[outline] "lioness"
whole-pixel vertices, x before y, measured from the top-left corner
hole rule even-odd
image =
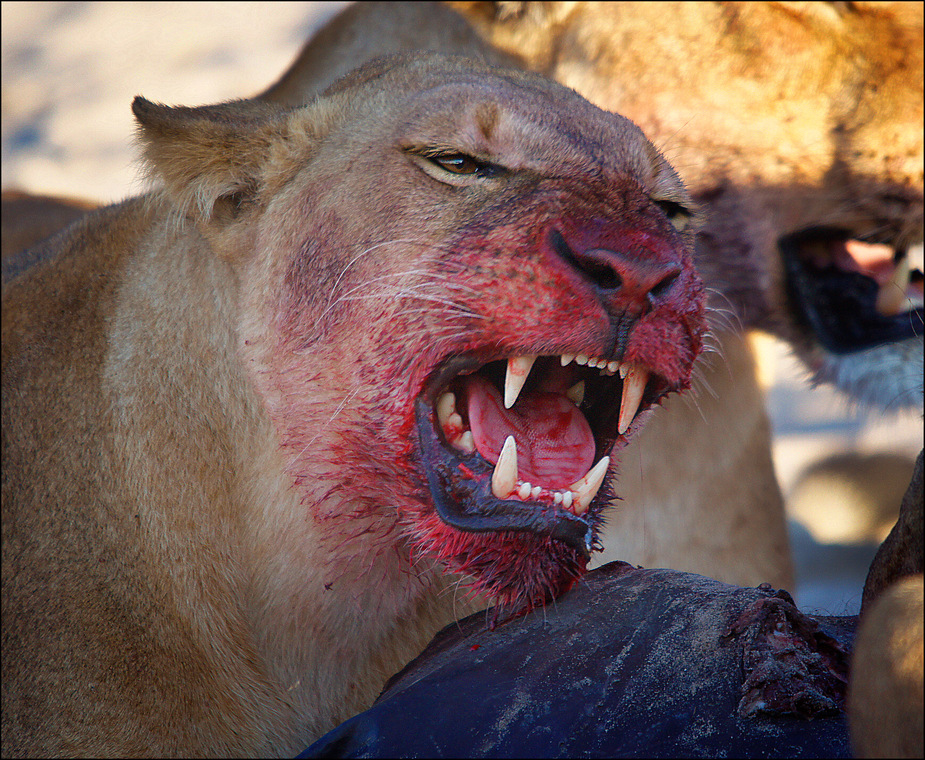
[[[498,603],[503,616],[541,605],[576,582],[595,546],[621,451],[667,394],[687,388],[706,335],[704,288],[693,267],[694,207],[678,176],[635,125],[538,76],[430,54],[376,61],[336,83],[311,104],[293,109],[246,101],[198,108],[168,108],[138,98],[133,105],[148,164],[161,189],[91,214],[48,243],[55,251],[3,290],[3,755],[290,755],[371,701],[384,680],[477,596]]]
[[[713,295],[711,352],[699,363],[693,394],[670,400],[628,450],[620,476],[620,502],[608,516],[599,563],[618,559],[653,567],[668,567],[700,573],[731,583],[755,585],[765,582],[792,589],[793,577],[782,499],[771,460],[770,427],[750,350],[740,330],[740,316],[730,312],[729,281],[753,298],[764,299],[755,286],[761,261],[736,255],[736,251],[716,250],[717,261],[703,265]],[[432,49],[502,64],[514,61],[523,66],[534,65],[517,40],[500,46],[491,32],[471,23],[473,16],[489,11],[498,23],[538,23],[542,28],[527,35],[527,43],[565,57],[567,51],[557,36],[564,18],[572,16],[554,4],[505,5],[499,10],[488,4],[462,7],[463,16],[440,3],[356,3],[336,17],[308,42],[290,68],[259,98],[292,105],[306,101],[341,74],[371,57],[388,52]],[[601,61],[591,58],[581,66],[588,78],[567,83],[593,100],[600,88],[586,86],[607,75]],[[609,3],[574,4],[576,16],[604,14]],[[560,74],[553,66],[534,67],[550,77]],[[604,98],[599,105],[620,112],[613,103]],[[666,452],[670,452],[671,467],[664,467]],[[636,87],[635,79],[622,86]]]

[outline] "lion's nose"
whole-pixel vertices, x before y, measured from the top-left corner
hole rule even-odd
[[[667,294],[682,272],[680,263],[672,259],[667,260],[650,255],[648,251],[628,252],[603,248],[589,248],[578,252],[569,245],[561,234],[554,233],[551,238],[554,249],[571,267],[581,273],[604,296],[617,296],[626,304],[653,305]]]

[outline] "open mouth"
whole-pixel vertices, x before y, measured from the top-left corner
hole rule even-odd
[[[551,536],[588,555],[594,549],[600,512],[612,497],[609,474],[611,460],[639,425],[640,414],[654,405],[670,390],[667,382],[643,366],[584,355],[528,355],[486,361],[475,356],[452,357],[435,372],[415,405],[423,463],[437,512],[444,522],[462,531],[527,531]]]
[[[799,321],[825,349],[836,354],[847,354],[923,335],[923,276],[922,245],[908,248],[861,241],[839,228],[813,227],[781,238],[779,244],[785,267],[787,292],[791,308]]]

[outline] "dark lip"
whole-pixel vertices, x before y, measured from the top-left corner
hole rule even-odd
[[[786,293],[789,307],[799,324],[831,353],[842,355],[854,353],[881,345],[897,342],[921,335],[923,326],[923,311],[921,307],[890,317],[880,314],[875,308],[878,286],[874,280],[860,273],[843,271],[833,265],[820,269],[808,263],[800,252],[807,243],[822,241],[845,241],[855,237],[843,228],[816,226],[781,237],[778,244],[784,266]]]
[[[423,466],[437,513],[444,522],[457,529],[468,532],[526,531],[548,535],[579,551],[587,558],[599,547],[597,542],[598,504],[602,497],[609,498],[608,482],[604,484],[588,511],[579,516],[564,509],[536,502],[498,499],[491,493],[490,484],[492,468],[478,453],[467,455],[455,452],[443,444],[438,433],[433,406],[422,396],[415,401],[415,413]]]
[[[613,499],[612,476],[607,478],[586,512],[579,516],[565,508],[539,501],[502,500],[492,495],[490,483],[494,467],[477,452],[467,454],[448,445],[441,434],[436,420],[435,403],[440,394],[459,376],[478,371],[492,362],[506,359],[516,353],[501,354],[485,351],[449,357],[434,371],[414,403],[420,459],[437,514],[447,524],[459,530],[470,532],[525,531],[548,536],[563,542],[589,558],[592,551],[601,549],[597,539],[603,509]],[[608,424],[614,428],[612,435],[596,436],[597,446],[595,460],[624,446],[628,437],[616,434],[617,405],[611,412]],[[653,373],[640,408],[647,409],[660,401],[670,390],[667,383]],[[547,353],[545,357],[555,357],[558,353]]]

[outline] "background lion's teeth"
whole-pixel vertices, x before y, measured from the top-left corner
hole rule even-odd
[[[562,367],[566,366],[574,360],[574,355],[568,354],[561,354],[560,361]]]
[[[648,371],[637,365],[630,365],[624,380],[618,424],[618,431],[621,435],[625,433],[637,411],[643,395],[649,376]],[[628,366],[624,364],[620,371]]]
[[[577,364],[582,365],[587,365],[589,357],[583,354],[579,354],[575,356],[574,360]]]
[[[880,286],[876,301],[876,311],[884,316],[894,316],[911,308],[908,297],[907,291],[910,281],[910,264],[908,258],[904,256],[896,264],[891,279],[887,282]]]
[[[536,356],[527,356],[512,357],[507,361],[507,368],[505,377],[504,398],[504,402],[505,408],[511,408],[515,402],[524,384],[535,361]]]
[[[584,513],[588,508],[591,502],[597,494],[606,475],[610,461],[609,456],[605,456],[581,479],[569,487],[569,491],[574,493],[575,507],[573,511],[579,515]]]
[[[515,440],[513,435],[509,435],[506,439],[501,451],[491,479],[491,487],[493,495],[500,499],[508,498],[516,486],[518,478],[517,453]]]

